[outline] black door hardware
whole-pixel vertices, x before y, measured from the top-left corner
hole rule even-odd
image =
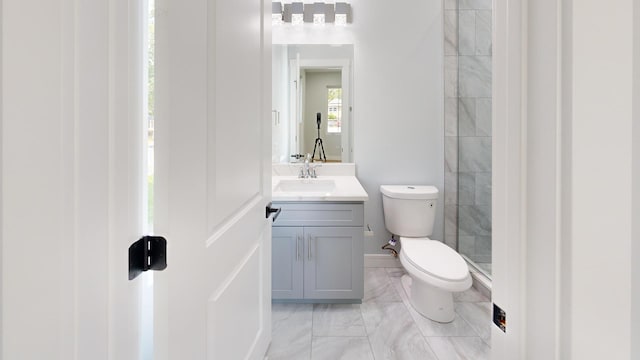
[[[266,207],[266,218],[269,218],[270,215],[274,213],[276,214],[273,217],[273,222],[275,222],[275,221],[281,212],[282,209],[280,208],[272,208],[272,203],[270,202]]]
[[[144,236],[129,247],[129,281],[134,279],[143,272],[149,270],[155,270],[159,271],[163,270],[167,267],[166,256],[166,250],[167,242],[165,238],[157,236]]]

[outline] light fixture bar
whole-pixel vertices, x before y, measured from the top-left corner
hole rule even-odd
[[[281,24],[280,20],[285,23],[290,23],[293,25],[301,25],[305,22],[317,25],[322,25],[326,23],[334,23],[338,26],[343,26],[352,22],[352,14],[351,5],[345,2],[327,3],[321,2],[317,2],[305,4],[301,2],[281,3],[283,2],[272,2],[272,24],[277,25]]]
[[[283,22],[283,10],[282,3],[280,2],[272,2],[272,25],[277,26],[277,25],[281,25]]]

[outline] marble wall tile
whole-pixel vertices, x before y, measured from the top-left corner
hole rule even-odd
[[[460,205],[458,208],[458,229],[459,235],[466,236],[491,236],[491,211],[489,206],[471,205]],[[471,255],[476,247],[475,246],[470,250]]]
[[[490,344],[491,334],[491,328],[492,324],[491,319],[491,302],[455,302],[454,305],[455,312],[465,319],[478,335],[486,344]]]
[[[444,213],[445,221],[444,232],[445,236],[456,236],[458,233],[458,205],[445,205]]]
[[[458,55],[476,55],[476,16],[476,11],[460,10],[458,17]]]
[[[313,310],[313,336],[367,336],[360,312],[360,306],[355,304],[315,304]]]
[[[476,25],[475,34],[476,38],[475,39],[476,48],[475,49],[475,55],[492,55],[492,10],[480,10],[482,11],[476,11],[475,27]]]
[[[490,256],[485,243],[490,240],[491,224],[491,168],[492,102],[491,95],[492,13],[492,0],[444,0],[445,54],[445,191],[443,202],[445,206],[445,231],[444,242],[458,250],[463,249],[471,259],[486,260]],[[455,25],[457,29],[456,39],[451,32]],[[452,47],[457,39],[457,53]],[[453,97],[458,99],[455,106]],[[477,244],[479,253],[475,254]]]
[[[475,174],[475,204],[480,205],[491,205],[492,187],[491,183],[492,179],[492,175],[491,172],[479,172]]]
[[[401,302],[381,303],[363,303],[361,306],[363,318],[373,351],[375,359],[430,360],[438,360],[415,324],[412,319],[405,304]]]
[[[457,198],[458,178],[457,173],[453,172],[446,171],[444,177],[445,182],[444,195],[444,204],[457,204],[458,200]]]
[[[491,172],[491,160],[492,155],[491,150],[491,137],[461,137],[459,140],[459,159],[458,170],[461,172]]]
[[[475,173],[464,172],[458,172],[458,205],[475,205],[476,187]]]
[[[475,98],[459,98],[458,105],[458,136],[476,136],[476,102]]]
[[[475,243],[475,253],[478,255],[491,255],[492,249],[492,240],[490,236],[476,236]],[[482,261],[485,262],[487,261]]]
[[[476,101],[476,117],[475,115],[476,135],[479,136],[492,136],[492,98],[477,98]]]
[[[312,358],[315,360],[374,360],[373,354],[367,337],[314,337],[312,344]]]
[[[489,360],[491,357],[490,347],[479,337],[429,337],[427,340],[438,357],[439,360],[464,360],[468,359],[479,360]]]
[[[470,259],[479,267],[482,269],[485,269],[487,264],[491,262],[491,255],[474,254]]]
[[[466,257],[470,257],[474,255],[475,247],[475,237],[472,235],[467,235],[458,235],[458,253],[468,256]]]
[[[282,359],[311,359],[311,353],[312,325],[313,304],[272,304],[272,331],[273,337],[268,353],[269,360]]]
[[[445,56],[444,61],[444,87],[445,97],[454,98],[458,97],[458,56]]]
[[[457,98],[445,98],[445,136],[458,136],[458,102]]]
[[[459,138],[454,136],[447,136],[444,143],[445,149],[444,148],[445,154],[445,172],[457,172],[459,165],[458,155],[459,147]]]
[[[365,268],[365,278],[363,302],[400,302],[401,300],[390,281],[387,273],[384,268]]]
[[[492,9],[492,0],[459,0],[458,5],[459,9],[477,9],[475,10],[482,9],[488,10]]]
[[[458,14],[457,10],[444,10],[444,55],[458,55]]]
[[[491,56],[458,56],[459,68],[459,87],[458,92],[461,97],[491,97],[492,80],[491,63]]]

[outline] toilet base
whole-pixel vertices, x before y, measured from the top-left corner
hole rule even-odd
[[[419,280],[414,279],[406,274],[402,276],[402,284],[410,300],[410,302],[416,311],[427,318],[437,322],[446,323],[452,322],[455,316],[452,292],[442,290]]]

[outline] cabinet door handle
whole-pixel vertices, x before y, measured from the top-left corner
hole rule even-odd
[[[307,243],[308,247],[307,245],[308,251],[308,260],[311,260],[311,242],[312,238],[310,235],[307,240],[308,240]]]
[[[296,260],[299,261],[300,261],[300,254],[299,247],[301,239],[300,235],[297,235],[296,240]]]

